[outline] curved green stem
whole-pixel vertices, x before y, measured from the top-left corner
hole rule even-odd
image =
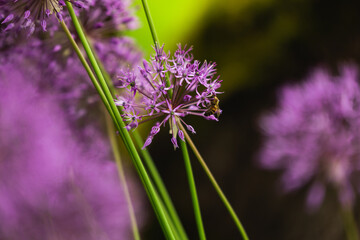
[[[156,33],[155,28],[150,12],[149,7],[147,1],[148,0],[142,0],[142,3],[147,20],[153,40],[155,47],[158,44],[160,44]]]
[[[139,150],[152,178],[159,193],[169,214],[169,215],[174,223],[175,226],[178,233],[182,240],[187,240],[188,238],[180,220],[172,201],[159,173],[149,153],[145,147],[145,149],[141,149],[144,144],[144,142],[137,130],[136,130],[132,132],[135,141],[138,146]]]
[[[349,207],[344,207],[343,206],[342,211],[343,222],[347,238],[347,240],[359,240],[359,235],[353,213],[351,208]]]
[[[219,196],[222,201],[229,212],[232,218],[240,232],[244,240],[248,240],[249,239],[245,231],[245,230],[240,221],[234,210],[224,194],[221,189],[202,157],[185,129],[182,125],[180,125],[180,129],[184,132],[185,137],[189,145],[193,151],[195,155],[199,161],[209,179]]]
[[[193,175],[190,159],[187,148],[186,144],[187,143],[181,140],[180,139],[180,143],[182,151],[186,169],[188,180],[191,195],[194,211],[195,217],[199,235],[199,239],[201,240],[205,240],[206,239],[205,232],[203,227],[203,223],[202,221],[200,208],[197,195],[195,181]]]
[[[115,131],[111,130],[110,129],[112,125],[108,117],[106,117],[107,127],[109,134],[110,140],[114,154],[114,156],[118,169],[119,174],[123,187],[127,203],[129,207],[129,211],[132,227],[135,240],[140,240],[140,237],[136,221],[134,212],[126,182],[125,176],[123,170],[119,153],[114,145],[116,140],[114,134]],[[103,92],[92,71],[86,60],[82,54],[80,49],[75,41],[66,25],[63,21],[59,21],[61,26],[68,38],[76,53],[89,76],[92,82],[99,94],[102,100],[108,111],[111,111],[111,115],[113,116],[110,106]]]
[[[90,67],[77,44],[73,38],[68,28],[64,22],[63,20],[59,22],[61,23],[60,24],[72,46],[80,61],[81,62],[90,78],[90,79],[98,93],[107,110],[110,112],[112,112],[109,104],[106,98],[104,93],[101,88],[101,87],[97,81],[97,80]]]
[[[180,222],[176,212],[174,216],[174,208],[171,204],[172,208],[172,209],[167,207],[168,202],[166,202],[162,199],[167,199],[162,196],[162,192],[160,192],[160,197],[162,198],[161,205],[164,210],[165,215],[169,222],[169,224],[177,240],[178,239],[182,239],[187,240],[187,237],[183,228],[181,222]],[[90,43],[91,47],[96,59],[98,62],[101,70],[112,95],[115,96],[116,92],[113,84],[108,73],[106,71],[103,65],[102,65],[98,56],[91,45]],[[150,154],[145,150],[141,150],[141,153],[146,151],[146,154],[142,154],[143,157],[145,161],[145,164],[150,165],[146,162],[152,161]],[[147,168],[149,169],[149,173],[151,178],[154,179],[154,174],[153,172],[154,168]],[[120,109],[120,113],[123,114],[122,109],[121,107]],[[141,149],[143,143],[137,148]],[[159,175],[158,174],[158,179],[159,177],[161,182],[162,181]],[[136,135],[141,138],[139,134]],[[116,151],[119,149],[115,149]],[[157,185],[156,183],[155,181],[155,185]],[[134,140],[137,142],[139,141]],[[156,193],[159,194],[159,192]],[[156,187],[159,189],[157,186]],[[172,205],[171,201],[170,202]]]
[[[171,201],[164,184],[160,188],[158,182],[162,182],[160,175],[159,175],[150,155],[147,150],[141,150],[143,143],[141,138],[137,131],[133,131],[133,136],[137,136],[138,139],[135,138],[135,142],[136,142],[144,160],[148,168],[150,177],[154,180],[156,178],[155,186],[159,192],[162,200],[161,202],[166,216],[169,222],[170,227],[172,228],[175,235],[176,239],[181,239],[186,240],[188,239],[182,225],[176,212]],[[101,70],[112,95],[115,96],[116,92],[113,83],[101,62],[92,45],[90,45],[94,53],[95,57],[99,64]],[[122,110],[120,107],[120,112],[122,115]],[[118,148],[113,150],[118,151]],[[148,167],[151,165],[152,163],[152,167]],[[166,194],[168,195],[164,195],[164,191]]]
[[[142,150],[143,142],[139,134],[136,130],[132,131],[135,141],[149,171],[150,177],[154,180],[155,186],[160,194],[162,201],[162,205],[165,206],[164,211],[171,227],[173,229],[177,239],[188,240],[187,236],[178,216],[171,200],[164,184],[155,166],[149,153],[146,149]],[[112,95],[115,96],[116,92],[113,83],[110,78],[109,74],[107,73],[98,56],[94,50],[93,46],[90,44],[91,47],[94,53],[95,57],[99,64],[101,70]],[[122,109],[120,109],[120,113],[122,114]]]
[[[125,173],[123,167],[119,150],[119,148],[116,136],[114,126],[111,119],[107,113],[105,113],[106,122],[107,130],[113,153],[115,161],[117,166],[118,172],[125,196],[128,207],[131,223],[134,239],[135,240],[140,240],[140,236],[133,206],[125,175]]]
[[[174,235],[165,214],[160,202],[159,203],[159,198],[149,178],[130,136],[128,132],[125,128],[125,125],[115,104],[112,96],[106,83],[89,44],[84,33],[75,13],[70,2],[65,1],[67,7],[73,23],[90,62],[98,79],[98,80],[113,113],[114,121],[119,132],[129,153],[143,184],[151,202],[158,218],[165,235],[169,239],[175,239]]]

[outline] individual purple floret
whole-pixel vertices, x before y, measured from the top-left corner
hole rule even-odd
[[[8,65],[0,66],[0,207],[0,239],[14,239],[18,240],[37,239],[48,239],[67,240],[132,239],[131,224],[125,199],[117,174],[115,163],[109,160],[109,143],[96,131],[90,138],[77,141],[72,128],[65,121],[63,112],[53,95],[40,90],[33,82],[29,81],[30,76],[20,72],[18,66]],[[132,196],[136,209],[139,209],[139,199]]]
[[[193,59],[191,52],[192,48],[184,49],[179,45],[173,57],[163,51],[164,46],[160,47],[155,47],[155,53],[151,58],[150,62],[143,60],[143,67],[139,67],[139,72],[126,71],[122,71],[115,85],[120,88],[124,88],[128,89],[128,94],[120,96],[115,101],[116,105],[124,107],[124,112],[123,117],[127,123],[127,130],[135,128],[141,123],[149,120],[161,118],[153,127],[143,147],[147,146],[151,143],[154,136],[160,131],[160,127],[169,122],[171,138],[174,148],[178,147],[177,136],[184,141],[184,134],[180,129],[179,125],[184,124],[190,132],[195,133],[194,128],[184,122],[182,118],[188,115],[197,115],[209,120],[218,120],[221,111],[218,105],[219,101],[217,97],[218,89],[221,85],[220,77],[214,78],[216,72],[215,63],[202,62]]]
[[[39,25],[43,31],[47,31],[47,20],[51,14],[55,14],[58,19],[62,19],[61,12],[65,5],[65,1],[68,1],[72,3],[76,6],[82,8],[92,4],[91,2],[92,0],[85,1],[63,0],[0,0],[0,24],[6,26],[3,31],[10,31],[13,29],[17,30],[19,27],[27,29],[28,35],[30,35],[35,31],[36,25]],[[8,14],[3,14],[8,11]]]
[[[359,174],[360,166],[360,153],[359,149],[360,139],[360,91],[357,72],[354,66],[343,67],[339,77],[332,77],[324,70],[316,70],[304,84],[293,86],[288,86],[282,89],[280,96],[278,109],[273,113],[262,118],[261,123],[266,139],[261,154],[261,166],[270,169],[283,169],[282,183],[286,191],[294,190],[310,183],[310,188],[307,199],[307,205],[313,208],[321,204],[325,195],[325,188],[328,184],[337,191],[339,199],[343,205],[351,205],[354,198],[354,190],[360,188],[354,180],[355,174]]]

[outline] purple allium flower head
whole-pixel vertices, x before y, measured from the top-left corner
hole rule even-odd
[[[65,5],[65,1],[68,1],[72,3],[76,6],[81,8],[86,6],[92,2],[86,1],[60,0],[0,0],[0,15],[2,15],[0,25],[6,25],[4,31],[11,31],[15,27],[19,26],[28,30],[28,35],[30,35],[35,31],[36,25],[39,25],[43,31],[47,31],[47,20],[52,14],[56,14],[57,18],[61,19],[61,11]],[[4,16],[4,12],[8,12],[8,14]]]
[[[184,133],[180,131],[179,125],[183,123],[190,132],[195,133],[193,127],[185,123],[182,118],[188,115],[194,115],[204,117],[205,119],[217,121],[221,111],[218,106],[219,101],[216,95],[222,92],[217,91],[221,84],[219,77],[215,78],[216,71],[215,67],[215,63],[201,63],[193,58],[191,53],[192,48],[182,48],[180,43],[173,57],[163,51],[164,45],[161,47],[155,46],[155,53],[151,58],[150,62],[143,60],[143,67],[139,67],[139,73],[130,71],[122,71],[119,75],[119,80],[115,85],[120,88],[126,88],[129,92],[129,96],[126,97],[122,96],[115,100],[116,105],[125,107],[123,117],[128,122],[127,129],[137,127],[139,123],[154,119],[160,119],[153,128],[145,143],[144,147],[148,146],[152,141],[153,137],[159,132],[161,126],[165,126],[167,121],[170,127],[171,141],[175,148],[178,147],[177,140],[177,135],[184,141]]]
[[[359,149],[360,139],[360,90],[356,68],[352,66],[343,67],[339,77],[332,77],[324,70],[316,70],[305,83],[295,86],[288,86],[282,89],[280,96],[278,109],[273,113],[263,117],[260,122],[266,138],[260,157],[262,166],[269,169],[283,169],[282,183],[286,191],[290,191],[311,183],[307,201],[309,207],[317,207],[322,201],[325,194],[325,186],[329,185],[337,190],[339,199],[343,205],[352,204],[355,190],[360,190],[360,185],[354,180],[360,169],[360,153]]]
[[[95,132],[91,137],[91,141],[83,138],[81,142],[75,140],[73,129],[69,127],[64,118],[64,114],[53,95],[40,90],[29,80],[31,76],[19,72],[19,67],[8,65],[0,66],[0,200],[0,239],[54,239],[65,240],[132,239],[131,225],[125,200],[116,172],[116,166],[109,158],[109,145],[102,136]],[[135,197],[135,208],[139,206]]]

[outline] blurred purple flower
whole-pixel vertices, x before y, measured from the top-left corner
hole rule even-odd
[[[20,72],[18,66],[8,65],[0,66],[0,207],[0,239],[62,239],[67,240],[96,239],[132,239],[130,218],[128,214],[127,205],[117,176],[115,164],[110,160],[109,145],[98,131],[94,131],[87,138],[77,141],[72,128],[67,123],[57,100],[53,95],[40,90],[33,82],[29,81],[33,76]],[[136,209],[139,209],[138,197],[134,201]]]
[[[141,52],[136,48],[132,39],[120,36],[123,31],[137,27],[137,21],[134,15],[133,8],[129,7],[132,1],[128,0],[82,0],[84,8],[76,11],[79,19],[89,40],[93,45],[97,53],[104,64],[105,68],[112,77],[116,76],[119,64],[126,66],[139,62],[142,56]],[[55,18],[46,18],[47,26],[52,30],[47,33],[39,31],[32,35],[37,43],[37,48],[41,48],[40,53],[46,56],[46,61],[40,63],[42,68],[52,68],[57,71],[63,71],[64,68],[69,67],[68,60],[73,64],[77,60],[79,66],[82,67],[76,56],[70,43],[66,35],[62,29],[58,29],[58,20]],[[24,27],[11,21],[5,21],[8,15],[14,15],[9,7],[15,0],[0,0],[0,50],[2,53],[0,60],[6,60],[7,54],[6,50],[12,52],[14,47],[24,46],[30,53],[25,55],[31,55],[35,44],[24,36]],[[69,14],[64,14],[63,18],[72,33],[76,42],[80,43]],[[55,71],[54,76],[59,74]],[[16,3],[23,2],[20,0]]]
[[[37,78],[31,80],[36,82],[40,87],[47,90],[52,89],[54,93],[61,101],[69,114],[69,118],[81,120],[88,119],[92,119],[91,112],[96,112],[94,116],[100,115],[93,109],[98,109],[99,97],[91,83],[88,76],[63,31],[54,31],[52,34],[46,33],[37,34],[25,43],[20,41],[16,43],[17,38],[13,35],[7,34],[8,38],[0,38],[0,63],[12,62],[16,63],[24,61],[27,66],[27,70],[32,69],[37,72]],[[118,73],[119,65],[124,66],[133,66],[138,63],[142,57],[142,53],[136,48],[132,39],[125,37],[117,37],[122,31],[136,27],[137,22],[130,7],[131,1],[125,0],[108,0],[104,1],[96,0],[87,1],[87,7],[77,12],[79,18],[90,41],[93,45],[97,53],[105,68],[111,77],[115,77]],[[67,15],[63,17],[72,32],[75,33],[71,21]],[[57,19],[53,18],[50,22],[52,21],[56,24]],[[77,35],[74,35],[75,40],[79,42]]]
[[[44,71],[43,84],[55,90],[56,94],[62,101],[65,107],[67,108],[71,118],[78,119],[91,118],[91,112],[96,112],[95,109],[99,109],[100,104],[103,104],[98,100],[100,99],[87,74],[77,57],[73,53],[72,55],[62,59],[60,57],[56,57],[52,59],[46,57],[40,60],[40,65],[48,59],[51,66],[49,66],[49,71]],[[114,39],[112,40],[98,41],[96,45],[96,50],[100,46],[102,47],[97,52],[111,78],[115,76],[118,70],[119,65],[124,66],[132,66],[139,62],[142,55],[134,46],[131,39],[124,38]],[[49,81],[49,75],[54,77]],[[67,62],[61,63],[62,60]]]
[[[78,18],[89,41],[94,47],[97,53],[104,64],[107,71],[114,77],[114,72],[115,66],[118,68],[119,63],[125,65],[129,64],[132,65],[134,61],[138,62],[142,57],[131,39],[121,36],[122,32],[137,27],[137,21],[133,12],[133,8],[130,7],[131,1],[127,0],[92,0],[92,4],[88,8],[78,11]],[[44,46],[47,52],[53,53],[53,59],[59,62],[63,62],[70,58],[77,58],[67,37],[63,31],[57,31],[45,39]],[[64,19],[72,34],[75,40],[81,48],[80,41],[73,26],[70,16],[66,15]]]
[[[138,64],[142,57],[141,52],[136,48],[132,39],[127,37],[121,36],[122,32],[137,27],[137,20],[130,5],[132,1],[126,0],[93,0],[93,5],[87,9],[79,12],[79,19],[89,40],[93,45],[97,53],[105,68],[111,77],[115,77],[118,73],[119,65],[124,66],[133,66],[134,64]],[[64,52],[74,52],[65,35],[62,32],[58,42],[65,42],[68,44],[60,44],[61,49],[57,50],[63,54],[60,58],[64,58]],[[71,32],[75,33],[75,30],[69,18],[67,18],[66,21],[70,27]],[[67,56],[66,59],[73,58],[78,58],[74,53]],[[76,34],[75,37],[75,41],[80,42]]]
[[[214,78],[216,72],[215,63],[202,63],[197,60],[193,61],[193,57],[191,53],[192,47],[182,49],[180,44],[173,57],[170,59],[170,53],[166,54],[163,50],[164,46],[161,47],[155,46],[155,53],[151,58],[150,63],[145,60],[143,62],[143,68],[139,66],[139,72],[123,71],[119,76],[119,80],[115,85],[120,88],[126,88],[129,92],[128,96],[119,96],[115,103],[119,106],[124,106],[124,111],[123,118],[128,122],[127,127],[128,130],[135,128],[142,122],[154,119],[162,118],[161,122],[157,122],[153,127],[143,147],[147,146],[151,143],[154,136],[160,131],[160,127],[165,125],[168,120],[170,127],[171,141],[175,148],[178,147],[177,140],[177,136],[184,141],[184,134],[180,129],[179,124],[184,124],[190,132],[195,133],[193,127],[185,123],[182,118],[188,115],[194,115],[204,117],[205,119],[217,121],[221,111],[218,106],[219,101],[216,96],[221,85],[220,77]],[[167,91],[173,91],[172,98]],[[139,99],[135,99],[135,94],[139,95]],[[170,84],[167,86],[167,77]]]
[[[282,183],[285,190],[290,191],[311,183],[307,201],[308,206],[313,208],[318,206],[322,203],[325,193],[325,186],[329,185],[337,190],[339,199],[343,205],[353,204],[354,196],[354,191],[360,187],[355,179],[360,169],[360,153],[359,149],[360,139],[360,89],[357,81],[358,77],[356,68],[350,65],[342,68],[340,77],[332,77],[323,69],[316,70],[305,83],[295,86],[287,86],[282,89],[279,99],[279,107],[274,113],[264,116],[261,120],[261,126],[264,131],[266,138],[260,157],[262,167],[270,169],[283,169]]]

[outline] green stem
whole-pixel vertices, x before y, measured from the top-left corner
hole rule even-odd
[[[154,25],[150,12],[149,7],[147,1],[148,0],[142,0],[142,3],[147,20],[151,33],[153,40],[155,46],[157,46],[157,44],[160,44],[156,33]]]
[[[134,210],[131,199],[130,194],[127,183],[123,167],[120,155],[119,148],[115,132],[114,126],[110,117],[105,113],[106,122],[107,130],[111,145],[115,161],[117,166],[118,172],[123,189],[128,207],[131,223],[133,234],[134,236],[134,240],[140,240],[140,236]]]
[[[164,204],[162,200],[160,200],[161,206],[165,209],[164,212],[169,222],[169,224],[171,228],[173,231],[175,238],[176,239],[181,240],[184,239],[180,237],[179,232],[178,230],[177,232],[177,228],[169,215],[168,211],[166,211]]]
[[[147,20],[150,30],[154,44],[154,48],[159,47],[160,42],[159,41],[155,28],[154,23],[152,19],[147,1],[148,0],[142,0],[142,3],[143,7]],[[166,87],[168,87],[171,85],[168,72],[166,72]],[[174,89],[169,89],[168,92],[170,97],[172,96],[173,90]],[[166,68],[165,64],[164,67]]]
[[[194,211],[196,222],[199,234],[199,238],[200,240],[204,240],[206,239],[205,232],[203,227],[203,223],[202,221],[200,208],[197,195],[195,181],[193,175],[190,159],[187,148],[186,144],[187,143],[181,140],[180,139],[180,143],[182,151],[185,164],[185,166],[187,174],[189,186],[192,200]]]
[[[132,134],[137,145],[140,150],[140,154],[141,154],[144,161],[155,184],[155,185],[158,190],[166,208],[167,209],[172,220],[182,240],[187,240],[188,238],[180,220],[172,201],[159,173],[149,153],[146,148],[142,150],[143,149],[141,149],[144,144],[142,137],[140,135],[137,130],[133,132],[132,133]]]
[[[106,98],[104,93],[101,88],[101,87],[97,81],[91,69],[83,55],[80,49],[75,41],[72,36],[68,28],[64,22],[65,21],[60,21],[60,24],[65,33],[74,49],[80,61],[84,67],[89,76],[91,81],[93,84],[106,108],[109,112],[112,112],[109,104]]]
[[[92,51],[95,57],[96,61],[98,64],[106,82],[108,87],[109,87],[110,93],[114,96],[116,95],[116,91],[113,83],[110,76],[106,70],[100,59],[94,49],[93,45],[90,43],[89,42]]]
[[[163,199],[162,205],[165,206],[164,211],[171,227],[173,229],[177,239],[184,239],[184,240],[188,239],[181,223],[164,185],[163,183],[160,188],[158,183],[162,181],[160,176],[156,168],[148,151],[147,150],[140,150],[142,156],[145,161],[145,163],[148,167],[149,172],[150,176],[153,180],[156,178],[155,185],[160,193],[160,197]],[[93,51],[96,59],[99,63],[100,68],[112,94],[112,96],[116,94],[114,86],[111,80],[109,75],[106,71],[104,67],[101,63],[99,58],[95,52],[94,52],[94,48],[90,45]],[[141,149],[143,144],[142,140],[140,136],[136,130],[133,134],[133,136],[137,136],[137,140],[135,139],[137,143],[139,149]],[[120,109],[120,113],[122,114],[122,109]],[[148,166],[151,165],[152,163],[152,167]],[[142,144],[138,144],[140,142]]]
[[[116,140],[114,134],[115,131],[110,130],[111,126],[111,121],[109,124],[109,119],[107,116],[106,119],[110,140],[112,147],[119,174],[123,187],[125,195],[129,208],[129,212],[135,240],[140,240],[140,237],[136,221],[134,212],[129,193],[127,185],[121,162],[119,153],[114,145]],[[108,111],[111,111],[111,115],[113,116],[110,106],[103,92],[92,71],[90,67],[82,54],[80,49],[75,41],[66,25],[63,21],[59,21],[61,26],[68,38],[76,53],[89,76],[92,82],[99,94],[102,100]]]
[[[70,2],[65,1],[67,7],[73,23],[87,55],[92,66],[99,81],[101,87],[110,106],[112,112],[115,119],[117,129],[124,142],[125,145],[129,153],[137,171],[140,177],[151,202],[165,235],[169,239],[175,239],[174,235],[170,226],[167,219],[156,192],[143,165],[135,147],[128,132],[125,128],[125,125],[115,104],[112,96],[102,74],[100,69],[92,52],[88,42],[80,24]],[[109,111],[110,115],[112,113]]]
[[[164,206],[164,202],[160,201],[165,214],[169,222],[169,224],[175,235],[176,239],[183,239],[187,239],[186,234],[184,238],[183,232],[179,231],[178,230],[178,222],[175,222],[169,215],[167,211],[171,212],[166,208]],[[97,61],[99,64],[101,70],[112,95],[114,96],[116,93],[113,83],[111,80],[109,75],[105,69],[98,56],[94,50],[93,46],[90,45]],[[146,157],[151,160],[151,158],[150,154],[146,151]],[[150,168],[150,177],[154,178],[153,177],[153,174]],[[183,231],[182,226],[180,222],[180,227]],[[122,114],[122,109],[120,109],[120,113]],[[116,147],[115,151],[119,151]],[[179,233],[180,235],[181,233],[181,238],[180,237]],[[115,133],[111,134],[114,135],[114,134]],[[140,137],[138,134],[137,135]],[[146,159],[145,162],[146,164]]]
[[[359,240],[359,235],[354,217],[352,209],[349,207],[344,207],[343,206],[342,211],[343,222],[347,238],[347,240]]]
[[[240,221],[234,210],[224,194],[218,184],[202,157],[185,129],[182,125],[180,125],[180,129],[184,132],[185,137],[187,141],[204,170],[209,179],[219,196],[222,201],[229,212],[238,229],[244,240],[248,240],[249,239],[245,231],[245,230]]]
[[[174,214],[169,210],[168,209],[170,208],[164,208],[164,202],[160,201],[164,210],[165,215],[169,222],[169,224],[175,235],[176,239],[183,239],[187,239],[187,237],[178,218],[174,220],[170,217]],[[111,80],[109,75],[102,64],[101,64],[100,60],[93,47],[90,45],[101,70],[112,95],[114,96],[116,93],[114,86]],[[145,164],[148,159],[152,160],[150,154],[146,151],[146,157]],[[151,169],[149,169],[150,171],[150,175],[154,180],[153,175]],[[122,108],[120,108],[120,112],[122,115]],[[168,214],[167,210],[168,211],[170,212]],[[181,238],[180,237],[181,234]]]
[[[181,148],[183,152],[188,177],[193,204],[194,208],[194,212],[196,220],[199,233],[200,239],[206,239],[201,217],[200,209],[197,197],[195,185],[191,168],[190,160],[188,156],[187,150],[186,143],[185,144],[181,144]],[[147,2],[147,0],[142,0],[142,4],[144,9],[151,33],[155,47],[159,44],[159,40],[157,36],[152,18],[150,12]],[[166,77],[166,86],[169,87],[170,85],[170,80],[167,74]],[[172,97],[173,91],[172,93],[172,89],[171,89],[167,92],[169,92],[169,96]],[[188,159],[189,164],[187,164],[187,160],[185,159]]]

